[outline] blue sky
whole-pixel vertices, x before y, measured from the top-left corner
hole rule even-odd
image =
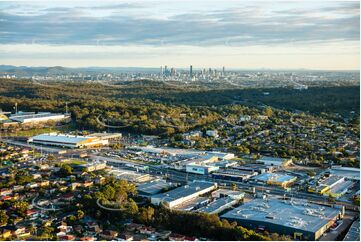
[[[358,1],[278,1],[139,1],[100,1],[96,2],[78,1],[22,1],[0,2],[0,64],[43,66],[53,65],[72,66],[134,66],[157,67],[162,65],[185,67],[191,64],[196,67],[262,68],[286,69],[299,68],[340,70],[351,69],[359,69],[360,6]]]

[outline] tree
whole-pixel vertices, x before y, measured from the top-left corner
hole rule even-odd
[[[66,164],[62,165],[58,173],[59,175],[59,176],[63,177],[67,177],[67,176],[71,175],[73,170],[72,167]]]
[[[16,213],[20,215],[21,216],[25,217],[26,216],[26,212],[28,208],[29,205],[28,202],[24,201],[16,201],[13,206],[14,210],[15,208]]]
[[[138,214],[137,218],[140,223],[148,224],[148,225],[152,223],[154,219],[154,215],[155,211],[154,208],[147,206],[149,207],[141,207]]]
[[[67,218],[67,222],[70,224],[74,224],[77,220],[77,217],[75,215],[71,215]]]
[[[103,194],[105,199],[109,200],[113,200],[115,195],[115,190],[112,186],[108,185],[106,185],[102,190],[102,194]]]
[[[77,212],[77,216],[78,220],[82,219],[83,218],[85,214],[82,210],[78,210]]]
[[[6,212],[7,211],[1,210],[0,211],[0,226],[2,225],[6,225],[8,221],[9,217]]]
[[[269,117],[271,117],[273,113],[273,111],[271,107],[267,107],[264,112],[265,115]]]

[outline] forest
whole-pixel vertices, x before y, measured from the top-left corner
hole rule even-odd
[[[211,124],[227,115],[223,110],[237,106],[243,109],[236,114],[261,113],[266,106],[292,111],[299,110],[316,114],[326,113],[331,116],[338,113],[348,117],[353,110],[358,117],[359,107],[359,87],[342,87],[312,88],[303,91],[279,88],[269,89],[213,89],[197,87],[184,88],[168,86],[163,83],[148,81],[139,81],[126,85],[102,85],[98,83],[39,83],[28,80],[17,80],[1,79],[0,84],[0,107],[5,111],[12,111],[16,102],[20,111],[40,111],[65,112],[66,103],[78,129],[103,130],[108,126],[117,126],[127,131],[151,134],[166,135],[183,132]]]

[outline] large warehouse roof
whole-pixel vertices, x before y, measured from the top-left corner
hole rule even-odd
[[[145,183],[138,185],[137,190],[141,193],[153,195],[158,193],[162,191],[163,189],[167,189],[175,185],[175,184],[168,182],[167,182],[164,180],[154,180],[156,181],[151,181],[147,183]]]
[[[285,162],[289,160],[289,159],[280,158],[276,157],[268,157],[264,156],[257,160],[257,162],[259,162],[267,165],[271,165],[282,166]]]
[[[42,134],[32,137],[32,140],[35,141],[53,142],[58,143],[67,143],[76,144],[87,140],[92,137],[80,136],[63,135],[59,134]]]
[[[46,118],[50,119],[54,118],[55,119],[65,118],[65,115],[63,114],[54,113],[46,112],[41,112],[37,113],[31,112],[18,112],[20,113],[10,115],[10,119],[15,121],[22,122],[33,120],[42,119]]]
[[[188,185],[183,186],[167,192],[155,195],[151,198],[157,198],[163,200],[161,201],[169,202],[174,201],[181,198],[189,196],[202,190],[204,190],[215,186],[215,183],[202,181],[196,181],[194,182],[193,182]]]
[[[282,226],[311,232],[315,233],[317,231],[338,215],[340,213],[339,209],[311,204],[309,204],[302,200],[284,201],[278,200],[269,200],[255,199],[242,205],[223,215],[222,218],[239,220],[258,221],[275,224]]]

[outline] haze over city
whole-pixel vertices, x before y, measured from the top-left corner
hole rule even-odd
[[[359,70],[359,38],[360,18],[358,1],[342,1],[337,2],[323,1],[263,1],[259,2],[247,1],[213,1],[103,1],[99,2],[77,1],[39,1],[13,2],[1,1],[0,6],[0,64],[32,66],[55,66],[78,67],[96,66],[127,67],[158,67],[166,64],[176,67],[187,67],[191,64],[200,68],[207,67],[218,68],[224,66],[228,68],[251,69],[267,68],[274,69],[298,69]]]

